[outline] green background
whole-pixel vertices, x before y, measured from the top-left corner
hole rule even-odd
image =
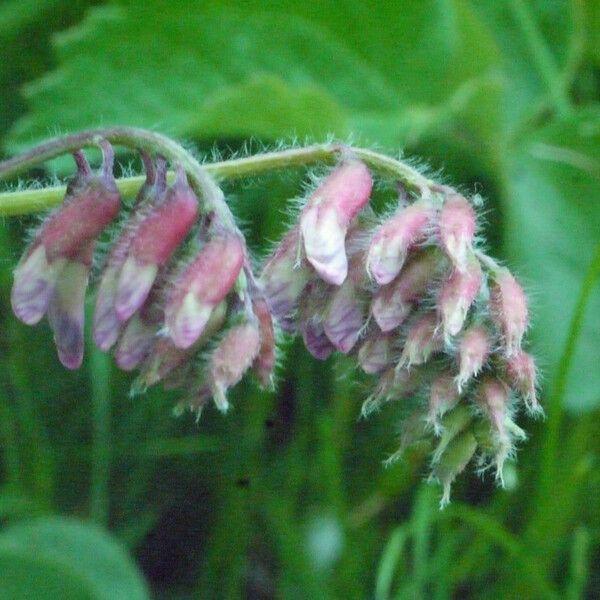
[[[467,472],[459,478],[450,508],[438,512],[439,489],[423,483],[428,467],[427,449],[416,448],[405,461],[385,470],[380,462],[395,449],[398,418],[391,406],[366,421],[357,419],[365,388],[345,359],[317,364],[298,343],[287,345],[278,373],[278,392],[266,394],[249,381],[235,391],[227,418],[208,410],[198,425],[191,417],[172,418],[176,395],[155,391],[130,399],[129,379],[89,345],[83,368],[74,374],[59,367],[46,324],[33,329],[19,324],[9,311],[10,277],[34,218],[5,218],[0,230],[0,598],[542,598],[600,598],[600,253],[600,3],[596,0],[372,0],[171,2],[162,1],[6,0],[0,4],[0,152],[7,157],[52,134],[105,125],[139,125],[194,143],[204,155],[254,151],[280,143],[321,141],[332,136],[407,157],[469,193],[479,192],[486,198],[485,233],[491,251],[520,275],[532,298],[531,346],[542,368],[546,421],[521,420],[530,434],[508,476],[506,490]],[[251,246],[258,255],[280,234],[287,199],[297,195],[303,173],[292,172],[225,185],[234,211],[245,225]],[[52,163],[59,175],[69,174],[70,162]]]

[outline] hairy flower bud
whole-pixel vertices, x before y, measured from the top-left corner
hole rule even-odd
[[[381,372],[390,365],[392,352],[392,336],[384,334],[379,334],[366,340],[361,346],[358,353],[358,361],[361,367],[366,373],[373,374]]]
[[[434,430],[439,432],[441,430],[440,419],[444,414],[454,408],[459,401],[460,395],[453,377],[448,371],[441,374],[432,382],[429,393],[429,406],[428,421],[434,426]]]
[[[322,279],[330,284],[341,285],[346,278],[348,269],[345,242],[348,227],[361,209],[368,203],[372,188],[372,178],[365,164],[355,159],[347,159],[334,170],[310,196],[300,218],[300,226],[306,257]]]
[[[119,319],[126,322],[142,305],[146,299],[161,267],[166,264],[177,247],[183,242],[196,220],[198,209],[196,196],[189,185],[184,171],[179,167],[175,183],[167,192],[163,201],[154,206],[153,210],[136,227],[135,234],[129,248],[128,256],[120,272],[115,300],[115,310]]]
[[[436,250],[431,249],[418,253],[407,262],[394,281],[387,285],[382,287],[376,292],[371,305],[371,311],[380,329],[385,332],[389,332],[399,326],[408,317],[416,302],[424,296],[436,273],[444,264],[444,260]]]
[[[532,413],[541,412],[541,407],[538,402],[537,395],[537,375],[535,363],[533,357],[529,354],[520,350],[508,358],[506,362],[506,371],[510,382],[513,388],[519,392],[524,398],[527,404],[528,408]]]
[[[192,262],[187,265],[176,281],[165,306],[165,320],[166,330],[176,346],[186,348],[192,345],[201,334],[213,310],[229,293],[240,273],[244,260],[244,245],[237,235],[226,233],[207,242]]]
[[[227,331],[211,355],[208,367],[211,391],[217,408],[223,412],[227,411],[229,405],[226,396],[227,389],[237,384],[256,358],[260,348],[260,333],[255,323],[245,323],[233,327]]]
[[[506,423],[508,413],[510,398],[510,392],[505,383],[498,379],[493,377],[486,377],[480,384],[477,393],[477,401],[489,418],[491,423],[499,438],[503,442],[508,442],[509,438]]]
[[[479,262],[475,257],[471,256],[464,272],[455,269],[442,286],[439,299],[439,310],[443,325],[445,339],[457,335],[463,327],[469,309],[473,303],[480,289],[483,279],[481,268]]]
[[[429,234],[435,214],[434,208],[430,201],[422,199],[402,209],[382,224],[372,237],[368,252],[366,268],[371,277],[380,285],[388,284],[398,275],[405,261],[408,251],[415,245],[424,241]]]
[[[460,341],[459,348],[459,357],[460,369],[459,374],[456,379],[458,390],[462,392],[463,388],[469,380],[477,375],[487,360],[491,350],[490,346],[489,333],[485,327],[478,325],[474,325],[465,331]]]
[[[401,357],[398,366],[399,369],[408,368],[414,365],[420,365],[428,361],[431,355],[435,352],[440,351],[443,347],[443,341],[439,331],[440,329],[436,314],[431,311],[417,318],[409,327],[407,337]]]
[[[298,263],[300,236],[298,228],[292,228],[284,237],[263,268],[260,278],[260,282],[263,288],[267,302],[272,313],[281,323],[284,328],[296,307],[299,299],[311,275],[309,268]]]
[[[441,245],[457,270],[462,272],[467,269],[474,236],[476,228],[476,217],[472,206],[464,197],[458,194],[453,194],[447,197],[440,214],[439,225]]]
[[[496,275],[492,287],[490,300],[492,317],[504,338],[506,355],[510,357],[520,350],[523,337],[528,325],[528,313],[527,300],[522,288],[508,269],[502,268]]]

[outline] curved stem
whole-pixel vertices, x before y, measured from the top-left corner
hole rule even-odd
[[[233,218],[220,190],[210,177],[232,179],[255,175],[263,172],[297,166],[309,165],[319,162],[332,163],[341,155],[349,153],[355,155],[380,174],[394,177],[410,188],[421,194],[428,193],[436,184],[405,163],[368,149],[347,147],[337,144],[322,144],[265,153],[253,156],[201,165],[190,152],[166,136],[138,128],[119,127],[93,130],[53,139],[25,153],[0,163],[0,180],[13,177],[46,161],[68,153],[75,152],[83,147],[96,146],[103,140],[130,148],[155,153],[160,153],[172,162],[180,164],[188,175],[191,184],[200,194],[211,209],[215,210],[226,223],[233,224]],[[62,185],[38,190],[26,190],[0,194],[0,216],[24,214],[46,209],[61,202],[65,189]],[[122,195],[134,195],[145,180],[142,176],[119,179],[117,183]]]

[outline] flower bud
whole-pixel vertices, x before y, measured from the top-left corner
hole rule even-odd
[[[537,373],[535,363],[533,357],[521,349],[507,359],[506,366],[506,370],[511,386],[523,396],[530,412],[537,413],[542,412],[542,409],[538,402],[537,395]]]
[[[265,387],[272,385],[273,372],[275,365],[275,336],[272,319],[266,301],[261,298],[253,300],[253,310],[258,320],[260,337],[260,348],[253,365],[261,384]]]
[[[390,365],[392,352],[392,339],[390,335],[378,334],[366,340],[361,346],[358,353],[358,361],[361,367],[366,373],[371,374],[379,373]]]
[[[441,245],[457,270],[463,272],[467,269],[476,227],[476,216],[472,206],[464,197],[458,194],[452,194],[447,197],[440,214],[439,225]]]
[[[408,251],[415,245],[424,241],[430,233],[431,225],[435,215],[434,206],[427,200],[420,200],[402,209],[384,223],[374,234],[369,247],[366,268],[371,277],[380,285],[388,284],[398,275],[405,261]]]
[[[414,365],[420,365],[428,361],[431,355],[435,352],[440,351],[443,347],[443,341],[439,331],[439,324],[435,313],[432,312],[422,315],[410,325],[402,354],[397,369],[409,368]]]
[[[443,454],[435,465],[431,477],[440,482],[443,488],[443,493],[439,508],[444,508],[450,501],[451,486],[457,476],[462,472],[473,457],[477,449],[477,441],[471,430],[466,430],[454,439],[448,446]]]
[[[496,275],[492,287],[490,300],[492,317],[504,338],[506,356],[510,357],[520,350],[523,337],[528,325],[528,312],[527,301],[524,291],[508,269],[502,268]]]
[[[369,171],[364,163],[350,158],[338,166],[310,196],[300,218],[300,227],[307,259],[323,280],[330,284],[341,285],[347,276],[348,266],[345,245],[345,240],[348,227],[359,212],[369,201],[373,182]]]
[[[477,391],[477,401],[488,417],[501,442],[509,442],[508,429],[507,431],[506,422],[509,415],[509,408],[510,396],[508,387],[501,381],[493,377],[486,377],[480,384]]]
[[[260,348],[260,333],[255,323],[245,323],[233,327],[228,330],[215,349],[210,358],[209,365],[209,372],[210,384],[216,406],[221,412],[226,412],[229,406],[225,395],[228,388],[237,384],[256,358]]]
[[[460,399],[460,395],[453,377],[450,373],[445,372],[441,374],[432,382],[429,393],[429,410],[428,421],[433,425],[436,432],[441,431],[440,419],[444,414],[454,408]]]
[[[129,248],[128,256],[120,272],[115,301],[115,310],[119,319],[126,322],[144,303],[156,278],[160,267],[166,264],[177,247],[183,242],[196,220],[198,209],[196,196],[187,182],[185,172],[179,167],[175,183],[167,192],[163,201],[156,205],[137,227]]]
[[[491,349],[488,332],[484,326],[475,325],[466,330],[460,341],[459,352],[460,370],[456,382],[458,389],[461,393],[463,388],[469,380],[477,375],[487,360]]]
[[[433,250],[427,250],[416,255],[402,268],[397,278],[389,284],[380,288],[376,293],[371,304],[371,311],[380,329],[385,332],[391,331],[400,325],[412,311],[414,304],[424,296],[436,273],[443,264],[437,251]]]
[[[237,235],[227,233],[208,241],[193,261],[187,265],[176,281],[165,307],[165,320],[166,330],[176,346],[182,348],[188,348],[197,340],[205,326],[213,310],[227,295],[232,288],[241,270],[244,260],[244,245]]]
[[[268,305],[275,318],[285,323],[295,309],[298,301],[309,279],[311,274],[308,268],[298,263],[298,258],[300,238],[299,229],[293,228],[286,234],[273,254],[263,268],[260,279]]]
[[[432,455],[432,462],[435,463],[440,460],[450,443],[471,424],[473,420],[473,416],[470,408],[464,405],[460,405],[455,408],[445,415],[440,424],[439,431],[440,439]]]
[[[111,145],[102,141],[103,165],[97,173],[93,174],[82,152],[75,153],[78,169],[77,175],[69,185],[64,203],[43,222],[33,242],[15,270],[11,299],[13,311],[20,320],[29,325],[38,323],[47,311],[63,269],[71,262],[81,262],[82,254],[88,255],[93,251],[93,241],[115,217],[120,209],[120,198],[112,172],[114,156]],[[73,268],[68,278],[73,277]],[[75,277],[81,281],[83,277]]]
[[[439,310],[443,325],[445,340],[458,334],[462,328],[469,309],[473,303],[481,287],[483,278],[479,261],[472,255],[464,272],[459,271],[455,269],[442,286],[439,299]]]
[[[306,347],[311,354],[319,360],[325,360],[335,349],[325,332],[323,324],[323,319],[328,298],[327,293],[329,288],[322,280],[314,279],[307,284],[300,302],[298,314],[298,328],[304,340]]]

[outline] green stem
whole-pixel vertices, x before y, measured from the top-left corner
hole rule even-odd
[[[25,153],[0,163],[0,179],[8,179],[46,161],[82,148],[97,145],[102,138],[114,144],[164,155],[170,161],[181,165],[188,175],[191,184],[226,223],[233,224],[233,218],[220,190],[210,177],[233,179],[256,175],[268,171],[313,164],[320,162],[332,163],[341,155],[352,153],[380,174],[395,177],[409,188],[425,194],[436,188],[436,184],[405,163],[367,149],[346,147],[338,144],[325,144],[272,152],[202,165],[184,148],[169,138],[146,130],[134,128],[110,128],[89,131],[53,139]],[[56,186],[38,190],[25,190],[0,194],[0,216],[20,215],[47,209],[60,204],[65,192],[65,186]],[[122,194],[127,196],[134,195],[144,181],[144,177],[130,177],[118,180],[117,184]]]
[[[548,90],[555,109],[559,115],[564,116],[572,112],[571,102],[564,85],[564,78],[556,64],[555,60],[525,0],[509,0],[508,5],[515,21],[521,30],[538,71]]]

